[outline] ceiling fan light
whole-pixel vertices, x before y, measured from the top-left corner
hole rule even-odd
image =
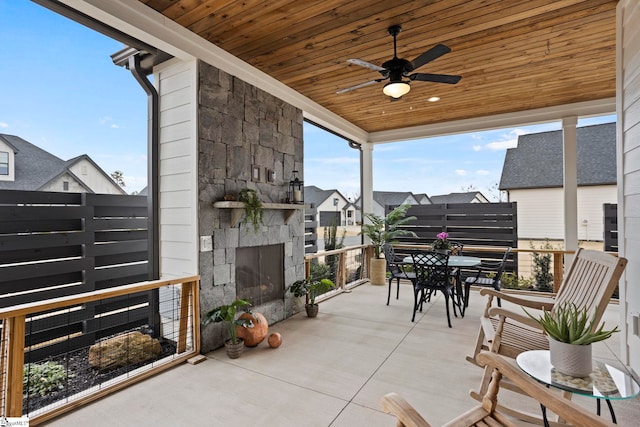
[[[410,86],[407,82],[401,81],[391,82],[386,84],[383,89],[383,93],[388,96],[395,98],[399,98],[406,94],[410,91]]]

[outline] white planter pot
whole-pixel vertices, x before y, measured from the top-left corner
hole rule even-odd
[[[559,372],[563,374],[575,377],[587,377],[592,371],[592,345],[577,345],[560,342],[549,337],[550,359],[551,365]]]
[[[373,285],[386,285],[386,260],[383,258],[371,258],[370,277],[370,283]]]

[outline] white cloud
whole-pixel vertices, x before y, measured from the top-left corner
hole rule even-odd
[[[473,150],[477,152],[482,150],[482,146],[480,145],[474,145],[473,148]]]
[[[467,173],[467,171],[463,169],[456,169],[455,172],[456,175],[461,176],[465,176]]]
[[[116,124],[112,124],[111,123],[110,128],[114,129],[118,129],[119,127],[120,126]]]
[[[104,116],[98,119],[98,123],[101,125],[104,125],[112,121],[113,119],[109,116]]]
[[[490,175],[490,171],[486,170],[477,170],[476,173],[478,175],[485,176]]]
[[[0,128],[7,128],[10,126],[5,122],[0,122]]]
[[[491,142],[487,144],[485,144],[484,148],[491,151],[498,151],[505,150],[509,148],[515,148],[517,145],[517,139],[509,139],[511,140],[499,141]]]

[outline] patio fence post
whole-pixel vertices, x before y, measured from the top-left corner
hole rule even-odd
[[[12,417],[22,417],[23,380],[24,358],[25,334],[25,325],[26,316],[22,315],[4,319],[4,330],[8,325],[8,349],[3,341],[3,353],[8,350],[6,366],[6,387],[5,416]]]
[[[559,252],[554,252],[553,257],[553,285],[554,293],[559,292],[560,286],[562,282],[563,276],[563,253]]]

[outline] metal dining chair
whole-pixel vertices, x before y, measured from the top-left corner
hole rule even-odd
[[[481,263],[477,268],[477,272],[475,276],[467,277],[465,281],[464,302],[464,308],[468,307],[470,289],[471,285],[486,287],[493,287],[496,291],[501,291],[501,280],[505,265],[512,248],[508,247],[503,256],[502,261],[486,261]],[[497,298],[497,305],[501,308],[501,303],[500,298]]]
[[[418,310],[422,311],[424,302],[429,300],[432,294],[437,291],[441,291],[444,296],[447,316],[448,326],[451,327],[449,301],[451,300],[453,307],[454,314],[457,318],[456,309],[456,302],[453,293],[453,287],[448,266],[449,255],[444,253],[433,251],[412,254],[413,262],[413,266],[416,277],[414,284],[414,303],[412,321],[415,322],[415,315]]]
[[[399,299],[399,288],[400,280],[403,279],[409,280],[413,283],[416,277],[414,272],[405,271],[406,266],[401,257],[397,256],[392,245],[386,242],[383,246],[383,251],[387,265],[387,269],[390,274],[388,282],[388,291],[387,306],[390,303],[391,287],[394,278],[397,282],[396,299]]]

